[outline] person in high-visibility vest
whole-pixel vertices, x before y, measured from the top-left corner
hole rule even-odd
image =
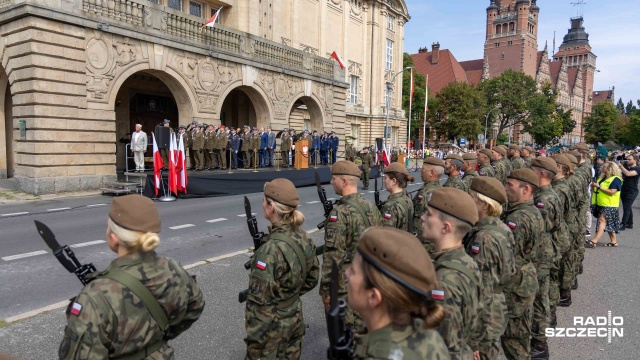
[[[601,168],[601,175],[596,182],[590,183],[593,189],[591,202],[593,210],[592,209],[593,216],[597,218],[596,233],[594,238],[586,242],[587,247],[594,248],[606,230],[610,238],[610,243],[604,245],[612,248],[618,246],[616,236],[616,234],[619,230],[619,217],[618,208],[620,204],[620,192],[622,188],[622,181],[620,168],[612,162],[605,162]]]

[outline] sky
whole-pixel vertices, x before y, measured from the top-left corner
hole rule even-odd
[[[556,52],[570,27],[570,18],[577,16],[581,10],[592,51],[597,57],[594,90],[608,90],[615,85],[616,104],[620,97],[626,104],[630,99],[635,103],[640,97],[640,11],[640,0],[582,0],[587,4],[577,7],[571,4],[580,0],[537,0],[540,8],[539,21],[538,48],[542,51],[547,40],[551,56],[554,34],[555,30]],[[417,53],[420,47],[427,47],[430,52],[432,42],[440,42],[440,49],[450,49],[458,61],[472,60],[483,58],[486,23],[486,10],[491,0],[452,0],[446,1],[424,0],[405,0],[412,20],[405,25],[404,51],[411,54]]]

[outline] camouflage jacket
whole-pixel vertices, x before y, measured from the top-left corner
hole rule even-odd
[[[382,220],[382,226],[391,227],[407,231],[409,230],[409,221],[413,221],[413,205],[411,200],[405,191],[401,191],[397,193],[392,194],[388,197],[381,210]]]
[[[413,215],[414,227],[414,231],[418,232],[418,237],[424,244],[425,242],[421,235],[422,230],[422,222],[421,217],[424,213],[426,209],[428,200],[428,195],[434,190],[438,188],[442,187],[439,181],[434,181],[430,182],[425,182],[423,186],[412,200],[414,209]]]
[[[487,176],[491,177],[496,178],[496,171],[494,167],[489,163],[488,163],[480,165],[478,171],[478,175],[481,176]]]
[[[565,178],[552,181],[553,190],[558,194],[563,215],[560,221],[560,235],[564,237],[560,243],[566,247],[562,253],[565,254],[571,244],[570,235],[573,231],[570,227],[575,226],[576,209],[574,207],[573,193],[568,182]]]
[[[449,176],[445,183],[441,186],[446,187],[456,188],[466,192],[468,191],[468,185],[463,181],[459,175],[452,175],[454,176]]]
[[[360,156],[362,160],[362,168],[371,168],[375,160],[375,157],[369,152],[366,154],[362,153]]]
[[[513,170],[511,162],[508,158],[504,157],[506,158],[502,158],[501,161],[504,167],[505,175],[505,181],[503,182],[506,182],[506,179],[509,175],[512,170]]]
[[[580,180],[581,180],[580,184],[583,192],[581,196],[583,198],[580,202],[583,209],[589,208],[591,201],[591,194],[590,196],[591,189],[590,185],[592,178],[591,166],[590,162],[584,162],[574,169],[575,176],[579,176]]]
[[[512,157],[510,161],[511,165],[511,170],[522,169],[520,168],[525,168],[525,164],[523,159],[519,156],[514,156],[516,157]]]
[[[380,213],[375,205],[363,198],[359,193],[355,193],[342,197],[334,207],[330,214],[325,221],[325,246],[321,271],[321,283],[319,291],[321,296],[329,296],[330,285],[331,281],[330,275],[332,260],[341,265],[341,273],[338,293],[342,295],[347,293],[345,272],[351,264],[355,253],[360,236],[364,230],[370,226],[378,226],[382,223]],[[366,215],[367,221],[361,216],[361,211]],[[361,210],[359,210],[353,204],[355,203]]]
[[[242,140],[241,149],[241,151],[249,151],[250,148],[251,150],[251,138],[252,134],[249,132],[245,133],[242,133],[240,136]]]
[[[285,132],[281,134],[281,145],[280,150],[283,151],[289,151],[291,147],[291,138],[289,134]]]
[[[545,229],[545,223],[539,210],[534,204],[533,200],[527,200],[522,202],[513,204],[509,204],[508,208],[504,211],[501,217],[503,221],[511,230],[514,236],[516,246],[514,252],[516,259],[516,268],[518,269],[527,263],[532,263],[536,264],[540,257],[539,253],[541,246],[542,239],[541,237],[542,229]]]
[[[534,159],[528,156],[524,158],[523,157],[524,167],[527,168],[531,168],[532,162],[533,160]]]
[[[266,344],[270,343],[270,339],[281,336],[280,329],[277,325],[297,316],[302,310],[300,296],[308,292],[317,285],[319,276],[319,267],[318,260],[315,254],[316,247],[306,232],[299,227],[295,227],[281,220],[272,225],[266,238],[266,242],[257,250],[252,258],[249,280],[249,293],[247,297],[245,323],[247,336],[245,340],[247,347],[247,352],[251,358],[261,358]],[[284,241],[278,240],[275,236],[287,237],[297,243],[304,256],[305,263],[301,264],[295,250]],[[303,279],[303,269],[307,271]]]
[[[433,253],[433,260],[439,283],[439,290],[444,290],[444,298],[442,302],[446,315],[438,330],[447,345],[452,359],[471,359],[473,350],[470,346],[471,339],[477,337],[481,325],[479,321],[482,310],[482,305],[480,301],[481,277],[480,271],[476,263],[465,252],[463,247],[459,246],[439,252]],[[451,267],[451,263],[469,269],[467,274]]]
[[[151,292],[165,312],[169,321],[168,333],[163,333],[149,311],[133,292],[118,282],[105,278],[96,278],[84,287],[71,305],[70,310],[67,315],[67,324],[58,354],[60,359],[105,359],[138,352],[159,341],[173,339],[186,330],[199,318],[204,308],[205,302],[201,291],[196,283],[182,266],[174,260],[159,256],[153,251],[135,253],[119,257],[112,261],[105,271],[96,273],[96,277],[111,269],[118,269],[124,271],[138,280]],[[173,349],[165,343],[160,349],[150,354],[148,358],[159,359],[173,359]]]
[[[585,221],[586,220],[584,215],[580,209],[582,209],[584,204],[587,200],[584,190],[582,181],[580,177],[574,174],[567,178],[567,182],[571,191],[573,195],[573,206],[575,210],[575,224],[577,229],[583,229]]]
[[[504,165],[504,164],[501,158],[500,160],[492,161],[491,164],[493,167],[495,171],[495,178],[499,180],[500,182],[505,183],[507,178],[507,170]]]
[[[559,233],[560,229],[560,224],[564,215],[558,194],[553,190],[551,185],[546,185],[538,188],[534,195],[534,203],[542,215],[545,225],[542,235],[543,242],[539,251],[539,260],[540,266],[537,266],[537,269],[549,269],[554,261],[560,260],[561,254],[561,250],[564,246],[559,243],[560,239]]]
[[[491,342],[500,338],[504,331],[507,320],[506,314],[507,310],[505,302],[504,289],[508,287],[516,270],[514,250],[516,245],[512,232],[499,218],[490,216],[479,220],[465,237],[464,241],[467,254],[473,258],[481,272],[482,286],[480,299],[483,305],[483,310],[480,322],[485,328],[479,334],[479,339],[473,339],[479,342],[483,340]]]
[[[467,192],[470,187],[471,183],[473,179],[474,178],[479,176],[478,172],[474,170],[472,170],[467,172],[466,172],[462,178],[462,180],[466,185]]]
[[[377,360],[378,359],[392,359],[413,360],[432,359],[436,360],[445,359],[449,359],[449,355],[446,345],[441,337],[436,330],[423,328],[423,321],[420,319],[414,319],[412,324],[404,325],[396,325],[392,324],[372,332],[363,334],[356,334],[354,338],[355,346],[355,359]]]

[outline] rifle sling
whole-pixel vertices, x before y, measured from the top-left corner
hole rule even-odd
[[[358,203],[349,199],[350,200],[343,199],[344,203],[351,206],[355,208],[362,217],[365,223],[365,228],[371,227],[372,226],[370,220],[366,215],[366,213]]]

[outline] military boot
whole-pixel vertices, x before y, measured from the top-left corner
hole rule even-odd
[[[581,262],[579,269],[578,274],[582,274],[583,272],[583,265]]]
[[[568,307],[572,304],[571,297],[571,290],[561,290],[560,294],[560,298],[558,304],[558,306],[564,307]]]
[[[553,308],[551,312],[550,327],[555,329],[557,325],[557,317],[556,312],[557,308]]]
[[[546,342],[540,341],[532,338],[531,341],[531,359],[534,360],[548,360],[549,358],[548,347]]]
[[[575,277],[574,282],[571,287],[571,289],[575,290],[578,289],[578,282],[577,277]]]

